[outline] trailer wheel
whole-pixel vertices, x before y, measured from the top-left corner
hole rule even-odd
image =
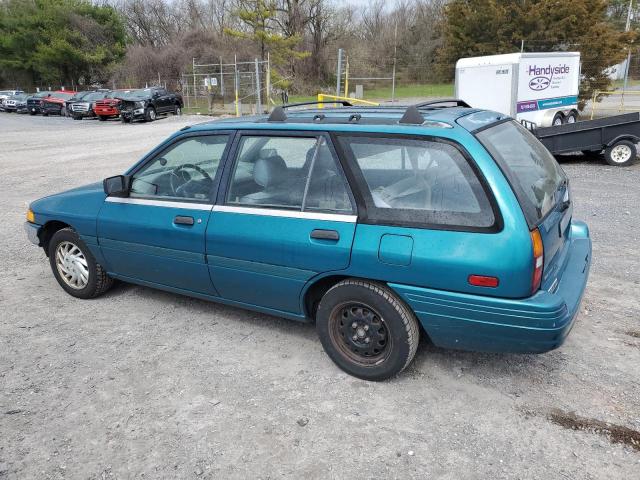
[[[557,112],[554,116],[552,122],[552,126],[558,126],[563,124],[564,122],[564,116],[561,112]]]
[[[574,110],[573,110],[565,117],[564,122],[564,123],[569,124],[571,124],[576,123],[578,115],[578,113]]]
[[[637,156],[637,149],[635,144],[628,140],[620,140],[605,150],[605,159],[608,164],[614,166],[629,166],[634,162]]]

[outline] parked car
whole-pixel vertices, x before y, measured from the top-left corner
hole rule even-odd
[[[43,91],[35,93],[27,98],[27,110],[30,115],[35,115],[41,113],[42,105],[44,99],[51,95],[54,92],[48,91]]]
[[[67,116],[71,116],[71,104],[75,102],[79,101],[86,96],[94,92],[93,90],[88,90],[84,91],[79,91],[72,97],[66,100],[65,101],[64,106]]]
[[[3,101],[8,98],[15,95],[25,93],[21,90],[3,90],[1,91],[0,92],[0,110],[4,111]]]
[[[26,101],[29,95],[25,93],[19,93],[8,97],[2,100],[2,107],[4,111],[10,113],[19,111],[26,112]]]
[[[458,107],[439,102],[409,108],[349,107],[285,112],[280,106],[269,116],[225,119],[184,128],[158,146],[122,175],[34,201],[28,210],[26,228],[30,240],[45,249],[55,278],[66,292],[77,298],[93,298],[107,291],[116,279],[302,321],[314,321],[324,349],[339,367],[357,377],[377,381],[397,374],[411,362],[418,345],[420,326],[435,345],[448,348],[500,352],[544,352],[561,346],[572,327],[587,280],[591,259],[591,242],[587,225],[573,218],[572,199],[566,174],[539,141],[516,121],[498,113]]]
[[[118,97],[122,101],[120,105],[120,117],[123,122],[128,123],[134,120],[154,121],[158,115],[172,113],[180,116],[183,105],[182,97],[178,94],[168,92],[165,88],[154,87],[152,88],[138,89],[123,93]]]
[[[48,96],[43,99],[41,109],[43,116],[47,116],[51,114],[57,115],[66,116],[67,112],[65,106],[65,102],[75,96],[78,92],[72,91],[59,90],[53,92]]]
[[[120,114],[119,105],[121,101],[117,96],[124,94],[132,90],[114,90],[107,93],[104,99],[98,100],[95,102],[94,111],[100,121],[105,121],[111,118],[119,118]]]
[[[81,98],[71,103],[69,107],[70,114],[74,120],[80,120],[86,117],[95,117],[95,103],[99,100],[104,99],[108,93],[104,91],[94,91],[82,96]]]

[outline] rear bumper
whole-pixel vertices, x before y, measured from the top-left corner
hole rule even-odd
[[[586,285],[591,261],[591,241],[586,225],[581,222],[572,222],[570,256],[553,292],[542,290],[530,297],[522,299],[510,299],[487,297],[394,284],[389,284],[412,308],[434,344],[440,347],[476,351],[526,353],[541,353],[557,348],[563,343],[573,326]]]

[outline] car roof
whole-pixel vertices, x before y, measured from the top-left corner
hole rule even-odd
[[[407,118],[409,106],[393,105],[389,106],[349,106],[325,108],[308,108],[302,109],[286,108],[283,115],[274,120],[274,112],[270,115],[259,115],[223,118],[201,123],[188,128],[193,131],[201,131],[227,129],[292,130],[355,131],[406,134],[441,135],[446,136],[461,128],[468,131],[474,130],[509,117],[499,113],[462,106],[453,106],[449,107],[435,106],[414,107],[420,116]],[[464,117],[465,121],[459,122]]]

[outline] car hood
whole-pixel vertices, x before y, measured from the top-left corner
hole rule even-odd
[[[54,220],[63,222],[68,224],[81,234],[96,236],[96,222],[99,211],[103,204],[106,197],[103,188],[102,182],[98,182],[38,199],[30,205],[35,215],[36,223],[43,225]]]

